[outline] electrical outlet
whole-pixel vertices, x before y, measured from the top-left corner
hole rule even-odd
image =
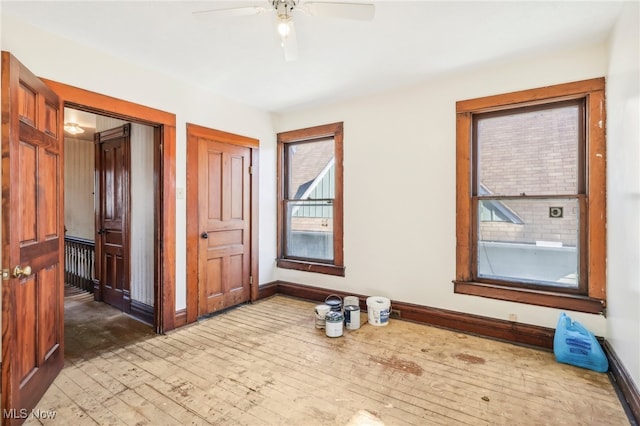
[[[390,316],[392,318],[400,318],[401,316],[401,310],[391,309]]]

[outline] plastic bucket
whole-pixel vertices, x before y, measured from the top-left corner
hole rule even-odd
[[[367,302],[368,322],[375,326],[385,326],[388,324],[391,304],[389,299],[384,297],[378,296],[373,296],[368,298],[367,297]]]

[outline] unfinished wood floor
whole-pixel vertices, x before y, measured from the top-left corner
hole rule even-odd
[[[367,325],[340,338],[329,338],[320,330],[314,329],[313,304],[279,295],[252,305],[245,305],[168,334],[78,357],[68,358],[65,368],[37,406],[40,411],[56,410],[55,420],[28,420],[27,424],[120,425],[363,425],[515,424],[588,425],[625,425],[629,422],[606,375],[555,362],[552,353],[503,343],[393,319],[386,328]]]

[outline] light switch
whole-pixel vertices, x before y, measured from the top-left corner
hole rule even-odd
[[[184,199],[185,197],[185,192],[184,188],[176,188],[176,198],[179,199]]]

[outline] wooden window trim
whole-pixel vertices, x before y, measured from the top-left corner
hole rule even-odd
[[[456,277],[454,282],[454,293],[465,294],[589,313],[604,313],[606,305],[606,159],[605,120],[605,81],[603,77],[587,80],[462,101],[456,103],[456,172],[457,176],[456,193]],[[586,239],[580,249],[586,251],[586,266],[587,281],[586,294],[578,295],[526,288],[519,288],[492,283],[478,282],[473,276],[473,255],[474,239],[472,219],[472,132],[473,114],[476,114],[580,98],[585,98],[587,143],[586,150],[587,207],[586,216]]]
[[[345,276],[343,249],[343,122],[317,126],[296,130],[278,133],[277,138],[278,147],[277,170],[278,203],[277,216],[277,241],[278,257],[276,263],[278,268],[291,269],[340,276]],[[335,162],[335,197],[333,202],[334,210],[333,224],[334,228],[333,234],[334,258],[333,263],[326,263],[296,259],[285,258],[283,233],[285,228],[284,195],[285,182],[283,174],[285,169],[284,160],[284,147],[289,143],[320,140],[328,137],[334,138]]]

